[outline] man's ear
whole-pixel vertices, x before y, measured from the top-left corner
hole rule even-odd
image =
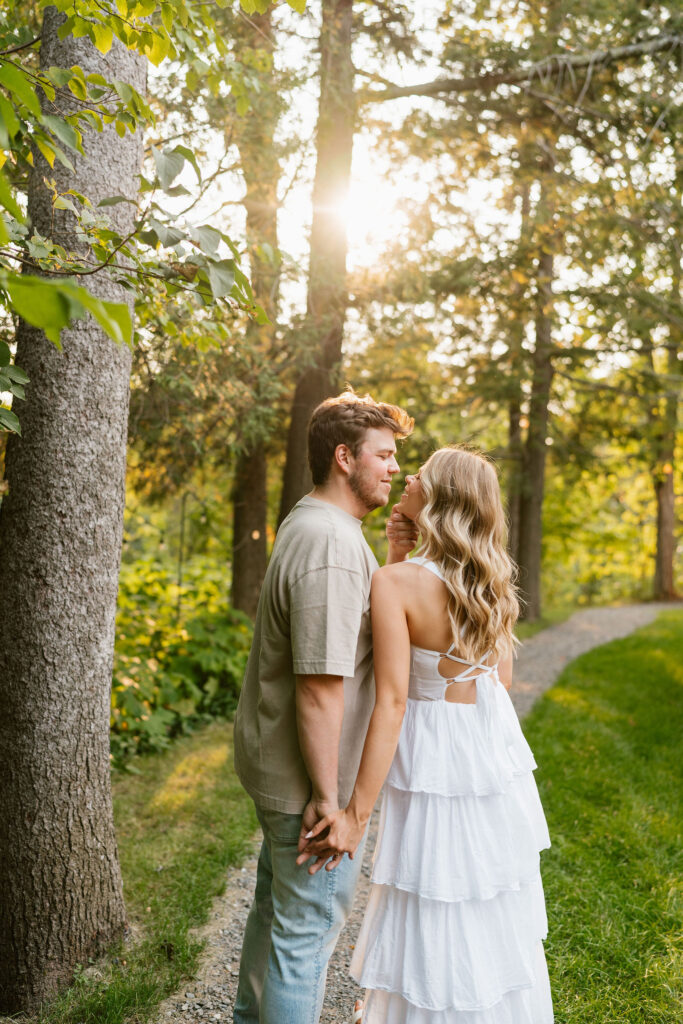
[[[334,455],[334,464],[343,475],[348,475],[352,472],[354,457],[349,447],[344,444],[340,444],[335,448]]]

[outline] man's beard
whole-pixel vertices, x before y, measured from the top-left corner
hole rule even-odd
[[[349,486],[352,492],[369,512],[386,504],[386,501],[377,498],[378,483],[375,484],[373,489],[362,471],[355,470],[349,474],[348,480]]]

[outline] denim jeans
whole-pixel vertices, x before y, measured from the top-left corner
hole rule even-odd
[[[352,861],[347,857],[332,871],[321,870],[311,877],[305,865],[296,865],[297,846],[302,817],[256,807],[264,836],[258,863],[255,897],[248,916],[242,948],[238,988],[234,1011],[234,1024],[317,1024],[322,1008],[328,962],[350,910],[361,867],[365,836]]]

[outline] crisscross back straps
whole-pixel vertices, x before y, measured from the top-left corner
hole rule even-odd
[[[468,666],[465,670],[453,678],[446,681],[447,686],[454,682],[473,681],[482,673],[487,674],[493,671],[495,667],[485,664],[485,660],[489,657],[491,652],[486,652],[484,656],[476,663],[471,662],[457,656],[452,653],[455,646],[455,640],[449,648],[441,657],[446,658],[454,662]]]

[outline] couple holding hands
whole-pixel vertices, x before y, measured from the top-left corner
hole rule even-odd
[[[508,695],[518,606],[513,565],[505,549],[505,519],[496,472],[483,455],[457,447],[437,450],[407,485],[389,520],[387,565],[380,569],[362,534],[361,519],[373,509],[387,505],[396,463],[396,440],[410,434],[414,421],[400,408],[346,392],[317,406],[309,426],[309,459],[314,486],[280,526],[261,593],[252,646],[235,721],[235,763],[239,777],[254,802],[263,832],[254,899],[245,928],[234,1024],[317,1024],[321,1013],[328,962],[353,901],[370,814],[384,786],[370,897],[350,970],[366,993],[362,1024],[551,1024],[553,1016],[543,943],[547,927],[538,853],[550,843],[532,771],[536,767]],[[419,538],[418,556],[407,558]]]

